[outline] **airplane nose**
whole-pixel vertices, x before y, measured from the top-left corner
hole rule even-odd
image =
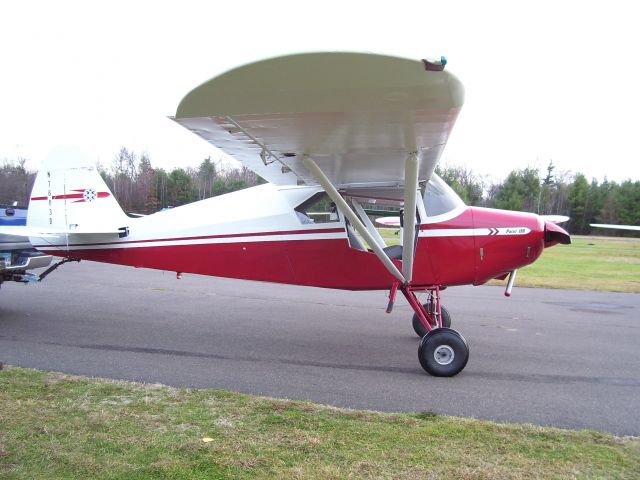
[[[549,221],[545,221],[544,240],[544,244],[545,248],[551,247],[559,243],[562,244],[571,244],[570,236],[564,229],[560,227],[556,224]]]

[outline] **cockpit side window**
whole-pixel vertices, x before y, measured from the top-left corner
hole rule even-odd
[[[339,220],[336,206],[331,200],[325,192],[318,192],[297,207],[295,209],[296,214],[301,223],[306,224],[316,223],[315,224],[323,223],[338,222]]]
[[[449,212],[464,205],[464,203],[460,198],[438,175],[434,173],[426,186],[423,200],[427,216],[431,217],[444,214]]]

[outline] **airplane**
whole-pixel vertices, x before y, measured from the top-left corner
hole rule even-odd
[[[27,210],[23,208],[18,208],[16,201],[11,206],[0,207],[0,226],[3,230],[0,234],[0,287],[7,281],[26,283],[38,281],[41,277],[31,270],[47,267],[52,262],[52,257],[41,253],[34,249],[26,236],[19,234],[24,233],[22,228],[26,223]]]
[[[470,354],[466,339],[451,327],[451,317],[441,302],[441,292],[447,287],[466,284],[481,285],[491,279],[510,277],[505,294],[510,295],[516,270],[535,261],[546,247],[571,241],[565,230],[535,214],[468,207],[434,171],[464,101],[463,83],[445,69],[446,59],[418,60],[369,53],[321,52],[282,56],[240,66],[199,85],[182,99],[172,120],[227,153],[263,177],[268,183],[137,218],[127,217],[94,167],[77,158],[45,162],[35,179],[27,221],[31,242],[42,252],[69,260],[86,260],[172,271],[232,278],[355,291],[377,290],[390,292],[386,312],[391,312],[399,291],[413,308],[413,328],[421,338],[418,351],[421,368],[433,376],[451,377],[464,370]],[[403,210],[402,245],[387,245],[365,211],[367,203]],[[312,215],[331,208],[333,215]],[[426,293],[426,303],[418,300],[419,293]]]

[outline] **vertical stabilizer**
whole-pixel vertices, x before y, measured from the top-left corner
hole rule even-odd
[[[113,232],[127,226],[131,219],[126,216],[94,165],[88,159],[78,152],[68,148],[56,150],[49,155],[38,172],[31,195],[26,226],[41,229],[50,229],[54,231],[85,233]]]

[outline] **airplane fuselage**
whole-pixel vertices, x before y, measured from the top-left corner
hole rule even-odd
[[[49,254],[96,261],[179,272],[262,281],[351,290],[387,290],[395,280],[371,251],[354,248],[350,242],[344,218],[340,215],[335,221],[323,223],[301,223],[294,209],[296,205],[322,190],[315,187],[279,187],[263,185],[135,219],[130,219],[129,236],[122,238],[98,234],[93,237],[69,235],[69,239],[60,239],[37,245],[38,249]],[[412,284],[447,286],[469,284],[477,285],[531,263],[539,257],[545,245],[545,223],[538,215],[462,206],[446,214],[427,218],[419,228]],[[392,260],[401,269],[401,260]]]

